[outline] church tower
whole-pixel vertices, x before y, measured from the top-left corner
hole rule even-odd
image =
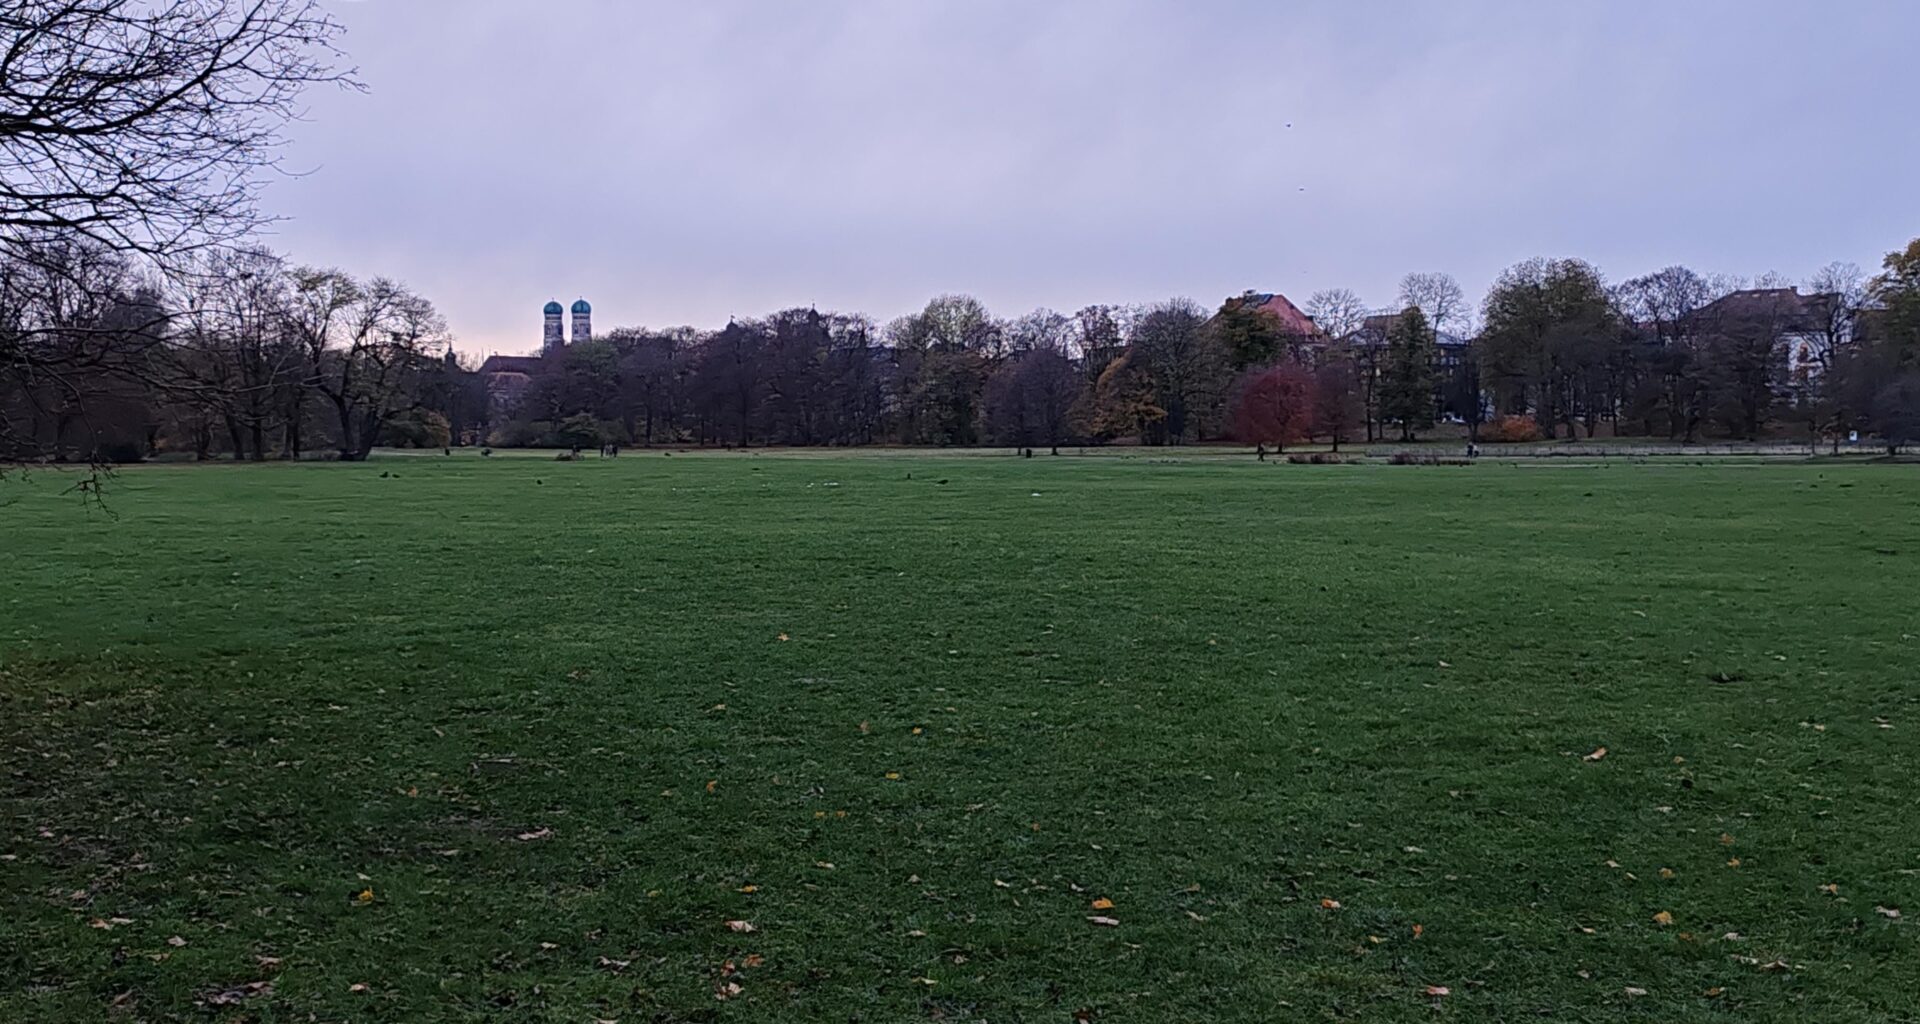
[[[557,356],[565,346],[566,340],[563,331],[563,307],[556,301],[550,301],[544,308],[545,319],[542,352],[542,356]]]
[[[572,323],[570,340],[573,345],[592,340],[591,319],[591,305],[583,298],[576,301],[571,307]]]

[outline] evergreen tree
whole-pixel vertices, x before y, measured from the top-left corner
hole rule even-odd
[[[1395,319],[1388,332],[1386,358],[1382,373],[1380,404],[1383,419],[1401,424],[1402,441],[1412,441],[1416,431],[1430,428],[1434,422],[1434,378],[1433,367],[1437,344],[1435,334],[1425,314],[1417,307],[1409,307]]]

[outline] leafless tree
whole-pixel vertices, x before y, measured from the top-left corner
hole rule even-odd
[[[164,345],[166,324],[156,286],[143,278],[123,255],[81,239],[43,241],[30,260],[16,259],[0,250],[0,467],[47,461],[98,461],[108,443],[137,456],[145,448],[149,400],[137,383]],[[80,480],[82,490],[98,484],[96,475]]]
[[[1820,269],[1806,283],[1807,290],[1813,297],[1817,331],[1814,341],[1814,357],[1823,372],[1831,370],[1836,353],[1852,339],[1855,325],[1861,310],[1867,302],[1867,276],[1861,268],[1850,262],[1834,262]]]
[[[1461,287],[1451,275],[1443,272],[1414,272],[1406,275],[1399,285],[1399,308],[1416,307],[1421,309],[1436,332],[1463,331],[1471,308]]]
[[[419,383],[435,362],[435,353],[447,340],[446,323],[430,302],[398,283],[382,277],[363,283],[338,270],[302,268],[293,271],[286,328],[304,353],[303,382],[332,407],[337,425],[336,444],[341,460],[364,460],[377,442],[382,427],[420,404]]]
[[[1309,298],[1304,310],[1328,337],[1335,340],[1346,338],[1361,327],[1367,315],[1367,308],[1356,293],[1347,288],[1333,288],[1315,292]]]
[[[266,175],[280,166],[286,124],[300,115],[299,96],[317,83],[355,84],[351,74],[337,68],[341,27],[317,0],[9,0],[0,7],[0,242],[22,254],[38,251],[26,243],[53,234],[75,234],[111,249],[170,261],[195,248],[241,238],[263,223],[256,197]]]

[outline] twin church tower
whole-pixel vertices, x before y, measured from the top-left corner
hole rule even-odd
[[[550,301],[544,308],[545,321],[542,351],[543,356],[555,356],[569,344],[569,339],[563,332],[563,317],[567,311],[556,301]],[[570,343],[577,344],[591,340],[591,305],[583,298],[573,303],[571,310],[572,322]]]

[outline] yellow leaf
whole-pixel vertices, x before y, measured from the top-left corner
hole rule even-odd
[[[1668,911],[1663,910],[1654,915],[1652,919],[1654,922],[1663,926],[1671,926],[1674,922],[1673,915]]]
[[[758,891],[757,885],[749,884],[740,887],[737,891],[744,894],[751,894]]]
[[[371,903],[375,898],[375,894],[372,888],[369,887],[357,894],[356,899],[360,904]]]
[[[899,780],[902,774],[896,771],[886,773],[885,778],[889,780]]]
[[[1669,868],[1662,867],[1659,871],[1660,877],[1664,879],[1671,879],[1675,877],[1675,872]]]
[[[711,780],[706,784],[705,788],[707,792],[712,793],[716,792],[718,780],[717,779]]]
[[[1728,860],[1726,865],[1730,868],[1738,868],[1741,866],[1741,862],[1740,858],[1736,857]]]
[[[1114,908],[1115,904],[1111,899],[1102,897],[1092,901],[1091,908],[1095,910],[1109,910]]]

